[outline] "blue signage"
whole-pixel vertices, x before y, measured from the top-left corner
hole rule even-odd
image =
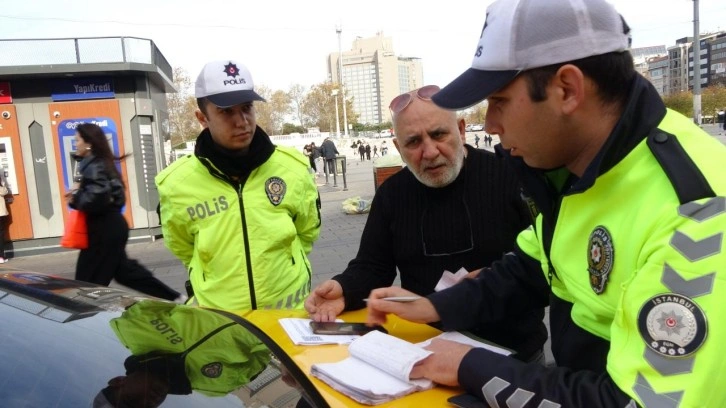
[[[75,173],[78,162],[74,159],[74,155],[77,150],[75,136],[77,126],[82,123],[92,123],[97,125],[103,129],[113,154],[118,157],[120,155],[117,126],[111,118],[105,117],[97,117],[93,118],[80,118],[61,121],[58,127],[58,142],[59,142],[64,185],[66,190],[70,189],[73,183],[73,176]],[[117,169],[121,175],[120,163],[116,162]],[[125,206],[120,210],[123,214],[125,211]]]
[[[117,126],[111,118],[105,117],[98,117],[94,118],[80,118],[61,121],[58,127],[58,134],[63,175],[64,184],[67,190],[73,185],[73,177],[77,163],[73,156],[76,151],[75,130],[78,125],[82,123],[93,123],[101,127],[106,135],[108,141],[112,151],[115,156],[119,156],[118,135]],[[120,167],[117,162],[117,167],[120,171]]]
[[[98,99],[106,99],[115,97],[113,85],[113,81],[111,77],[97,77],[95,78],[79,78],[58,80],[53,82],[53,88],[51,96],[53,101],[66,101],[75,100]]]

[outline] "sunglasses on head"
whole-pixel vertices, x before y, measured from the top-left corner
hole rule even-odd
[[[427,85],[416,90],[405,93],[398,96],[391,101],[389,108],[393,114],[397,114],[406,108],[411,102],[414,95],[420,99],[425,100],[431,100],[431,97],[439,91],[440,87],[436,85]]]

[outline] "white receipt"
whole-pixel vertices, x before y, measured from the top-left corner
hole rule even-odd
[[[444,271],[441,278],[437,284],[434,289],[437,292],[445,289],[454,285],[462,280],[468,273],[466,269],[462,267],[456,273],[452,273],[448,271]]]

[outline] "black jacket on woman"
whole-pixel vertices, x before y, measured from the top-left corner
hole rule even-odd
[[[74,194],[73,200],[69,203],[72,208],[86,212],[86,214],[102,214],[110,212],[114,212],[118,213],[125,204],[125,189],[123,184],[116,174],[112,173],[108,168],[106,162],[90,154],[84,157],[78,165],[78,172],[81,176],[81,183],[80,187]]]

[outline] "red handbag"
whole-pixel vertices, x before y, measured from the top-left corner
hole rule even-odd
[[[86,216],[84,212],[72,209],[69,213],[65,227],[64,234],[60,241],[60,246],[67,248],[84,249],[88,248],[88,238]]]

